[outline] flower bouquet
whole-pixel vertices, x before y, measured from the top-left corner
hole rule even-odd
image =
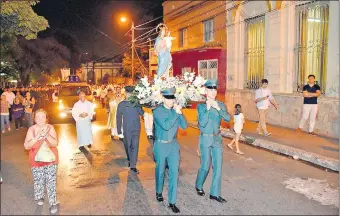
[[[163,102],[163,97],[160,90],[167,88],[176,88],[175,96],[177,104],[183,107],[187,107],[190,101],[203,101],[204,99],[203,95],[205,91],[204,84],[206,81],[206,79],[200,76],[195,76],[195,73],[186,72],[183,76],[164,78],[157,77],[155,74],[154,80],[150,83],[147,76],[141,79],[139,83],[136,86],[134,91],[129,99],[131,101],[134,103],[138,103],[142,106],[152,108],[156,107]]]

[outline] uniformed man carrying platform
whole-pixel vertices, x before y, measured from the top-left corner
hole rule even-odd
[[[153,111],[155,127],[155,141],[153,149],[156,162],[155,177],[156,175],[156,198],[160,203],[164,200],[162,195],[164,182],[165,169],[167,164],[169,168],[168,199],[169,207],[174,213],[179,213],[180,211],[176,206],[178,175],[179,171],[180,151],[180,147],[176,137],[177,135],[178,128],[185,129],[188,127],[187,122],[182,113],[181,107],[175,103],[175,88],[163,89],[162,94],[164,97],[164,103],[158,107]]]
[[[200,131],[199,144],[201,160],[201,166],[198,172],[196,183],[196,190],[198,195],[204,196],[203,185],[205,181],[209,171],[211,162],[212,161],[213,172],[213,176],[210,191],[210,199],[223,203],[227,201],[220,196],[221,191],[222,159],[223,161],[222,152],[222,137],[219,132],[221,122],[221,118],[222,119],[228,122],[230,121],[230,116],[225,105],[221,102],[216,100],[217,90],[217,80],[209,80],[205,83],[207,99],[205,103],[200,104],[197,106],[198,112],[198,122]]]
[[[140,132],[141,128],[140,123],[140,116],[144,116],[144,112],[141,107],[136,105],[129,101],[129,98],[134,89],[134,86],[125,86],[126,95],[126,99],[118,104],[116,119],[117,123],[117,127],[118,137],[122,139],[123,138],[124,145],[127,157],[130,170],[136,173],[139,173],[138,169],[136,169],[136,165],[137,161],[139,146]],[[123,135],[122,132],[122,123],[123,125]]]

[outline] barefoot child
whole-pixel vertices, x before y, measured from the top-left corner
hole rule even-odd
[[[236,145],[236,153],[243,155],[244,153],[240,151],[239,146],[239,140],[243,127],[243,125],[245,122],[243,113],[241,111],[241,106],[240,104],[236,104],[235,107],[234,124],[234,130],[236,134],[235,138],[228,144],[228,147],[231,149],[233,149],[232,145],[235,143]]]

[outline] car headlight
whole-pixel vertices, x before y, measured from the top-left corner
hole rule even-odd
[[[60,113],[60,117],[63,118],[65,118],[67,116],[66,113]]]
[[[59,109],[62,110],[64,109],[64,107],[63,103],[59,103]]]

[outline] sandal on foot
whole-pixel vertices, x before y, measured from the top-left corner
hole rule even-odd
[[[244,155],[244,153],[240,151],[236,151],[237,154]]]
[[[50,210],[51,215],[52,214],[56,214],[58,211],[58,206],[56,205],[52,205],[49,210]]]
[[[40,206],[42,206],[44,203],[44,199],[40,198],[42,199],[37,200],[37,204]]]

